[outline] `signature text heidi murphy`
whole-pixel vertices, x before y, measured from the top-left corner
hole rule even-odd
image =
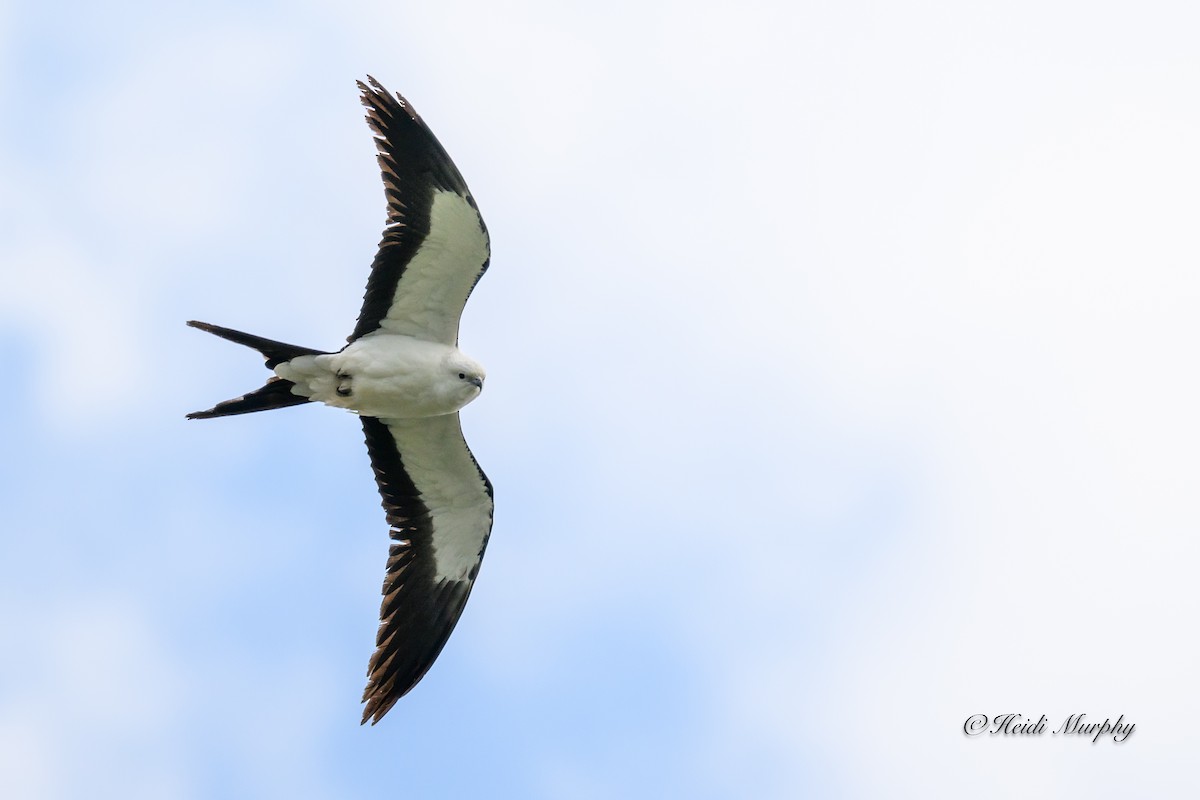
[[[968,736],[976,736],[986,733],[992,736],[1042,736],[1048,727],[1048,717],[1043,714],[1036,721],[1017,714],[1003,714],[990,717],[984,714],[974,714],[963,723],[963,731]],[[1120,743],[1125,741],[1134,733],[1135,723],[1125,721],[1122,713],[1115,722],[1108,717],[1102,722],[1086,720],[1086,714],[1074,714],[1067,717],[1058,728],[1052,731],[1052,735],[1090,737],[1094,745],[1101,737],[1111,737],[1114,742]]]

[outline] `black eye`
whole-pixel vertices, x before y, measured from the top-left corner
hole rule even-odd
[[[459,374],[458,372],[458,377],[461,379],[465,379],[466,377],[465,373],[460,372]]]

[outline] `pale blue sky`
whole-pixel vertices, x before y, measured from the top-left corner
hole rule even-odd
[[[1196,532],[1200,219],[1200,14],[1191,3],[678,3],[0,4],[0,355],[8,389],[0,393],[0,625],[0,788],[19,798],[399,797],[641,798],[972,797],[1195,796]],[[388,539],[356,420],[314,406],[202,423],[182,416],[258,385],[265,374],[253,354],[183,327],[192,317],[314,347],[335,347],[351,329],[384,217],[383,198],[353,81],[368,73],[407,96],[439,135],[471,185],[492,232],[494,263],[466,310],[461,346],[488,367],[488,391],[463,414],[468,441],[496,486],[496,527],[475,593],[455,634],[429,676],[374,729],[357,725]],[[1138,730],[1126,743],[963,736],[970,714],[1133,719]]]

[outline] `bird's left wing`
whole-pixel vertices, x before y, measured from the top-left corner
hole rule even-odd
[[[492,526],[492,486],[474,459],[462,435],[458,413],[426,418],[389,420],[361,417],[369,453],[393,539],[384,584],[377,648],[370,661],[363,720],[377,721],[422,678],[440,653],[461,614],[475,579]]]
[[[359,82],[363,103],[368,109],[367,120],[375,134],[388,208],[388,222],[371,270],[360,315],[349,342],[380,330],[453,345],[457,343],[459,322],[467,298],[488,265],[491,249],[488,234],[475,202],[454,163],[422,119],[401,95],[392,95],[371,77],[368,85]]]

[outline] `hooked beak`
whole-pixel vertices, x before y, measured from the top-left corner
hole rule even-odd
[[[481,390],[483,386],[483,379],[479,377],[471,378],[469,382],[474,385]]]

